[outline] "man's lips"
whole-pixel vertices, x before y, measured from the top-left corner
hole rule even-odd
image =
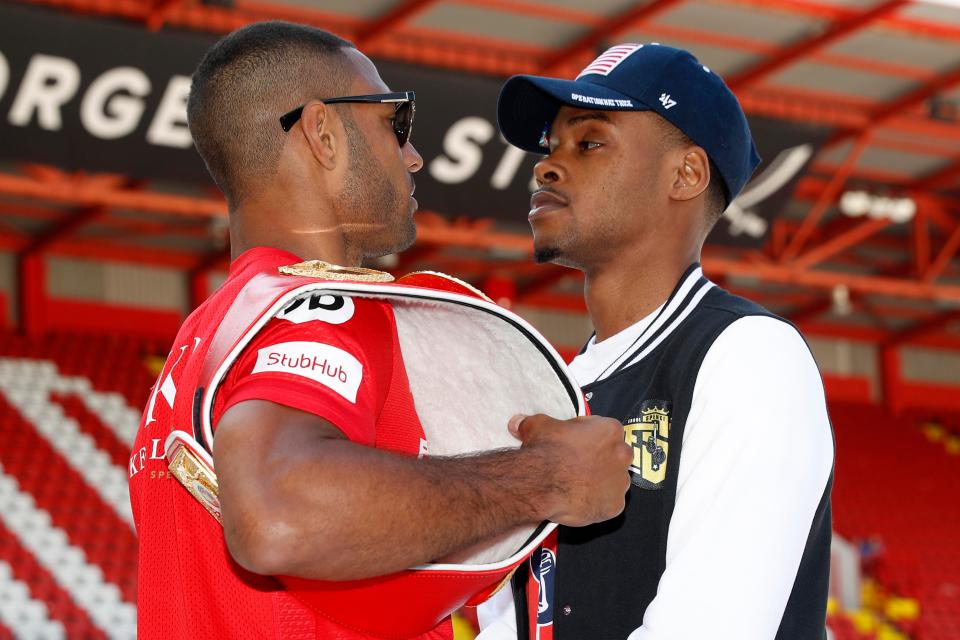
[[[529,217],[550,211],[566,207],[569,202],[562,196],[552,191],[538,190],[531,196]]]

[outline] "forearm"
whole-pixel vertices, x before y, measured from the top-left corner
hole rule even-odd
[[[237,533],[265,535],[270,539],[242,545],[274,550],[260,568],[267,572],[308,578],[342,580],[381,575],[426,563],[520,525],[543,520],[552,491],[546,456],[529,450],[498,451],[480,456],[418,459],[338,440],[322,442],[323,455],[285,462],[262,487],[264,494],[255,499],[263,506],[259,516],[268,526],[252,527],[241,514],[229,513],[229,500],[224,506],[225,522],[245,523]]]
[[[225,539],[231,554],[240,565],[256,573],[333,580],[347,580],[386,574],[438,559],[523,525],[548,520],[577,527],[607,519],[622,511],[632,453],[623,440],[621,424],[613,419],[594,417],[558,421],[541,414],[511,421],[509,428],[521,443],[521,448],[468,457],[422,459],[349,442],[335,426],[313,415],[264,401],[244,401],[228,409],[221,418],[213,445]]]

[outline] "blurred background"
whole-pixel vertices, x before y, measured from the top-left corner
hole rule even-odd
[[[532,262],[526,219],[533,158],[507,145],[496,130],[495,101],[502,80],[515,72],[572,77],[600,51],[619,42],[659,42],[689,49],[727,80],[747,112],[765,162],[710,237],[702,262],[708,277],[735,293],[754,299],[796,324],[808,339],[821,366],[836,434],[835,532],[829,624],[835,639],[960,639],[960,257],[960,2],[943,0],[652,0],[34,0],[0,2],[0,638],[129,638],[135,636],[136,544],[127,494],[128,451],[143,405],[182,318],[224,280],[229,257],[224,204],[192,147],[184,115],[190,75],[204,50],[224,33],[255,20],[281,18],[315,25],[345,36],[374,58],[391,88],[418,92],[414,142],[426,162],[417,179],[419,236],[413,249],[369,265],[398,273],[431,268],[464,278],[528,319],[570,358],[590,333],[578,272]],[[458,618],[458,639],[472,637],[472,612]]]

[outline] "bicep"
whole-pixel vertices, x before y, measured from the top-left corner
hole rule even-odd
[[[346,439],[344,433],[329,421],[315,414],[295,409],[265,400],[246,400],[230,406],[222,415],[216,426],[213,450],[214,462],[221,484],[225,478],[258,477],[269,476],[275,469],[311,453],[329,439]]]
[[[319,458],[329,443],[346,439],[343,433],[328,421],[315,415],[263,400],[251,400],[232,405],[218,421],[213,450],[225,535],[232,551],[241,559],[245,549],[256,548],[263,524],[283,522],[282,512],[289,506],[283,488],[290,470],[302,461]]]
[[[811,526],[832,469],[833,445],[819,373],[807,346],[792,327],[772,318],[754,317],[738,320],[717,339],[701,366],[684,435],[675,509],[668,532],[667,565],[658,588],[658,595],[647,609],[643,626],[630,639],[641,640],[702,631],[697,625],[708,624],[713,638],[717,629],[730,629],[731,638],[761,638],[774,636],[791,590]],[[700,611],[697,616],[684,616],[683,611]]]
[[[295,410],[313,414],[336,426],[354,442],[372,445],[376,437],[375,417],[380,413],[392,376],[390,315],[378,306],[358,305],[355,314],[338,323],[317,319],[280,317],[271,320],[253,338],[231,367],[216,395],[214,417],[216,421],[235,404],[262,399]]]

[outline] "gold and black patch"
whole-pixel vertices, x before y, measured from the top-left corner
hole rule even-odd
[[[666,477],[671,413],[671,402],[663,400],[647,400],[640,404],[639,415],[626,421],[624,428],[625,441],[633,448],[634,456],[631,466],[631,478],[634,485],[644,489],[660,489]]]

